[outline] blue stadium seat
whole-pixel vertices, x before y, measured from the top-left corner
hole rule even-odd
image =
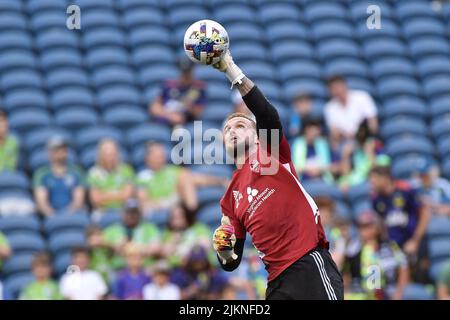
[[[406,116],[398,116],[394,117],[390,117],[385,119],[381,125],[380,132],[385,141],[389,140],[400,135],[422,136],[426,136],[428,133],[428,129],[427,125],[425,121],[419,118]]]
[[[167,64],[171,64],[176,61],[176,57],[174,53],[170,48],[164,45],[150,45],[148,46],[143,46],[138,48],[134,50],[132,56],[132,60],[133,64],[139,68],[145,67],[151,65],[161,64],[162,63]]]
[[[358,185],[352,186],[349,189],[346,195],[350,203],[354,203],[358,201],[368,199],[370,194],[371,189],[370,184],[366,182]]]
[[[65,12],[67,8],[68,4],[65,0],[60,1],[56,0],[30,0],[26,2],[26,8],[29,13],[33,14],[42,11],[60,11]]]
[[[450,114],[450,94],[446,94],[448,95],[443,95],[439,97],[431,99],[431,106],[430,104],[431,110],[431,114],[435,117],[442,116],[440,115]]]
[[[267,40],[271,43],[277,43],[284,40],[298,40],[302,41],[310,39],[310,34],[307,30],[307,27],[303,24],[296,22],[289,21],[285,22],[281,22],[268,25],[266,31]]]
[[[197,215],[197,217],[198,221],[203,223],[211,227],[216,227],[220,225],[221,217],[222,216],[221,212],[222,212],[219,204],[217,203],[214,203],[207,205],[200,209]]]
[[[24,145],[29,153],[31,153],[37,149],[40,149],[44,147],[50,137],[58,136],[63,137],[70,145],[71,141],[71,137],[70,132],[65,129],[61,128],[53,127],[48,127],[48,128],[36,130],[31,132],[25,137],[24,141]]]
[[[363,46],[364,54],[368,59],[387,57],[404,57],[408,54],[408,50],[404,43],[398,39],[394,38],[384,37],[375,38],[369,39],[363,42]]]
[[[158,0],[117,0],[117,4],[124,12],[133,9],[143,9],[154,8],[158,8],[160,4]]]
[[[110,65],[123,65],[127,66],[129,61],[128,55],[126,50],[122,48],[110,47],[106,46],[106,47],[97,48],[89,50],[86,56],[86,62],[89,67],[93,69]]]
[[[91,107],[95,105],[95,99],[92,91],[86,88],[74,87],[66,87],[66,88],[55,90],[52,94],[50,98],[51,105],[53,109],[58,110],[62,108],[76,107],[83,106],[87,106]]]
[[[430,239],[428,249],[429,253],[429,257],[431,261],[435,261],[441,259],[446,259],[450,258],[450,237],[441,237],[443,238]]]
[[[44,222],[44,229],[52,238],[53,234],[59,233],[64,234],[64,232],[77,231],[82,231],[90,224],[90,220],[89,216],[85,213],[78,212],[80,213],[62,213],[46,218]]]
[[[16,71],[11,71],[3,74],[0,81],[0,88],[5,92],[17,89],[27,88],[31,88],[40,89],[43,87],[43,83],[41,75],[37,72],[33,70],[18,70]]]
[[[359,59],[351,58],[340,58],[338,59],[334,59],[329,62],[325,64],[325,74],[328,75],[339,74],[343,75],[347,77],[354,76],[362,78],[367,78],[369,73],[368,69],[364,61]]]
[[[408,154],[417,154],[427,156],[431,156],[434,151],[433,144],[427,138],[414,136],[415,137],[401,137],[393,139],[392,138],[386,146],[386,150],[389,155],[394,158],[398,157],[402,157]]]
[[[265,25],[269,25],[273,23],[284,21],[293,21],[295,22],[300,20],[301,18],[300,12],[298,8],[295,4],[289,3],[269,3],[260,7],[259,12],[258,12],[261,23]]]
[[[133,86],[136,82],[134,73],[131,69],[121,66],[109,66],[111,67],[106,67],[99,69],[97,69],[93,75],[92,80],[93,83],[96,88],[102,88],[108,86],[120,84],[125,85],[129,85]]]
[[[79,5],[79,6],[84,9],[81,10],[86,10],[86,11],[94,9],[112,9],[114,6],[113,1],[107,0],[75,0],[75,4]]]
[[[190,5],[185,5],[181,7],[175,7],[170,10],[167,17],[170,24],[174,27],[181,27],[186,28],[195,21],[207,18],[208,17],[208,13],[204,8],[200,6]],[[193,1],[188,1],[191,2]]]
[[[76,86],[87,87],[90,85],[90,80],[88,74],[82,69],[71,67],[66,67],[64,68],[59,68],[53,71],[47,72],[46,77],[46,83],[47,87],[51,90],[59,89],[59,88],[71,86],[76,87]]]
[[[423,82],[424,90],[427,96],[431,98],[432,97],[436,98],[442,95],[445,95],[449,93],[450,83],[450,75],[436,75],[438,76],[429,77]]]
[[[103,9],[88,10],[82,13],[82,28],[85,32],[89,32],[98,28],[115,28],[119,26],[119,19],[115,12],[111,10],[107,10]]]
[[[50,117],[45,111],[27,110],[19,110],[19,111],[12,113],[9,118],[9,122],[11,129],[21,134],[25,134],[33,130],[49,126],[51,122]]]
[[[420,118],[424,118],[427,114],[427,108],[423,100],[415,97],[405,96],[401,96],[399,97],[393,98],[386,101],[387,102],[383,105],[382,114],[387,118],[399,115],[403,115],[414,116]]]
[[[82,61],[82,57],[78,50],[72,49],[55,49],[53,50],[47,50],[41,53],[40,58],[40,65],[43,70],[51,71],[53,69],[61,67],[72,67],[76,68],[81,69],[83,64]]]
[[[407,20],[411,18],[418,17],[432,17],[436,16],[436,12],[432,10],[430,3],[426,1],[401,1],[396,3],[396,14],[400,20]]]
[[[190,166],[190,170],[191,169],[193,173],[197,173],[201,174],[217,176],[227,178],[231,178],[233,171],[233,170],[232,166],[228,165],[220,164],[213,164],[209,165],[194,165]]]
[[[0,12],[7,12],[8,14],[13,13],[20,13],[22,10],[22,4],[20,1],[12,0],[5,0],[1,2],[0,3]]]
[[[328,96],[327,91],[322,81],[310,79],[298,80],[288,82],[284,84],[284,93],[289,102],[300,92],[307,92],[315,98],[319,98],[324,99]]]
[[[365,40],[369,39],[390,38],[395,38],[399,39],[401,34],[400,28],[398,26],[393,20],[382,19],[382,24],[380,29],[368,29],[366,23],[358,25],[358,34],[360,38]]]
[[[31,263],[33,259],[33,254],[31,253],[23,253],[21,254],[14,254],[9,258],[7,259],[2,267],[2,272],[5,277],[8,277],[15,274],[18,274],[31,271]]]
[[[199,65],[194,68],[194,75],[196,79],[198,79],[209,82],[222,82],[227,80],[225,79],[224,79],[222,74],[216,72],[218,71],[213,68],[209,66],[207,66]]]
[[[78,148],[87,148],[92,146],[96,146],[99,141],[104,138],[110,138],[118,142],[118,144],[122,144],[123,140],[122,134],[119,130],[109,126],[101,126],[100,125],[89,127],[84,129],[79,132],[76,139]]]
[[[325,41],[318,43],[317,52],[321,60],[327,61],[330,59],[346,57],[352,57],[356,58],[360,57],[361,52],[358,46],[354,41],[346,39],[332,39],[334,40]]]
[[[335,39],[339,38],[354,39],[354,33],[353,29],[351,25],[345,21],[341,20],[323,20],[325,21],[318,22],[313,24],[311,30],[314,37],[317,42],[322,41],[326,39]]]
[[[65,252],[69,252],[73,248],[77,246],[82,246],[86,245],[86,241],[84,231],[71,231],[69,232],[64,232],[58,233],[53,236],[50,236],[49,241],[49,248],[53,254],[60,254]]]
[[[261,80],[272,81],[276,81],[277,75],[275,70],[272,64],[266,62],[258,61],[248,61],[248,62],[240,64],[240,68],[245,71],[245,72],[249,77],[257,82]]]
[[[368,0],[361,0],[359,1],[354,1],[350,2],[350,14],[353,20],[360,22],[366,23],[368,16],[367,10],[370,5],[375,5],[380,7],[380,11],[382,15],[382,22],[386,18],[392,19],[393,15],[393,11],[388,3],[380,1],[375,2]]]
[[[265,61],[267,58],[267,50],[264,46],[259,43],[250,43],[246,44],[239,44],[233,48],[233,59],[238,63],[242,63],[246,62],[250,63],[259,60]]]
[[[448,157],[442,161],[442,171],[444,175],[447,179],[450,179],[450,157]]]
[[[142,123],[146,121],[148,117],[147,113],[143,111],[140,107],[129,106],[125,105],[126,106],[120,106],[113,109],[106,109],[103,115],[103,121],[107,124],[118,128],[127,130]]]
[[[19,295],[21,290],[25,288],[28,284],[35,280],[34,276],[31,273],[27,272],[26,273],[22,273],[15,275],[12,276],[5,280],[4,284],[4,288],[5,292],[7,292],[11,295],[11,299],[17,299]]]
[[[258,87],[260,88],[266,97],[270,99],[273,104],[277,106],[279,106],[282,104],[277,104],[275,103],[282,99],[282,91],[278,83],[273,80],[269,80],[267,79],[265,80],[261,78],[256,78]]]
[[[225,26],[232,23],[239,22],[250,22],[255,23],[257,20],[255,12],[250,6],[242,4],[236,4],[232,5],[223,5],[214,10],[213,19],[218,22]]]
[[[450,76],[450,59],[445,56],[433,56],[431,57],[425,58],[418,61],[418,71],[422,77],[426,77],[438,75],[445,75]]]
[[[367,199],[362,199],[356,202],[351,204],[352,206],[352,216],[354,220],[356,220],[358,216],[368,210],[373,210],[372,204],[369,198],[365,198]]]
[[[129,145],[132,146],[140,144],[145,143],[152,140],[160,142],[165,143],[171,140],[171,132],[169,128],[163,125],[155,123],[145,123],[147,124],[142,124],[129,130],[126,135],[126,139]]]
[[[439,19],[435,18],[418,18],[414,19],[409,19],[404,21],[403,28],[403,32],[407,39],[418,38],[416,37],[433,35],[445,37],[446,29],[443,23]]]
[[[20,49],[27,50],[31,51],[33,46],[32,39],[28,33],[20,31],[9,31],[5,32],[0,32],[0,50]]]
[[[40,222],[36,216],[11,216],[7,217],[0,218],[0,228],[1,232],[7,235],[26,232],[27,233],[31,233],[35,232],[36,233],[40,232]]]
[[[201,207],[211,203],[218,203],[224,194],[226,190],[222,187],[202,187],[197,189],[197,195],[200,208]]]
[[[232,108],[231,104],[225,103],[219,103],[221,102],[214,104],[207,105],[209,106],[203,111],[202,116],[202,120],[217,122],[217,123],[221,124],[228,115],[232,113]]]
[[[349,87],[355,90],[362,90],[368,92],[371,96],[376,96],[376,92],[370,78],[366,77],[351,75],[350,75],[345,78]]]
[[[25,50],[8,50],[0,53],[0,70],[5,71],[16,68],[26,68],[32,69],[37,67],[36,59],[33,53]]]
[[[410,283],[404,289],[402,300],[433,300],[434,296],[431,289],[430,288],[422,284]]]
[[[421,37],[416,39],[412,39],[409,41],[410,49],[411,54],[416,58],[428,57],[429,56],[437,55],[450,56],[450,44],[442,40],[442,37],[428,36],[426,37]]]
[[[225,90],[225,87],[229,89],[229,85],[225,82],[226,83],[209,83],[207,87],[206,88],[206,95],[207,101],[214,101],[218,102],[218,101],[231,103],[231,97],[230,93]]]
[[[99,118],[96,112],[90,108],[79,108],[73,107],[69,109],[63,109],[59,110],[55,116],[55,124],[60,127],[67,129],[74,133],[87,127],[96,125],[99,121]]]
[[[46,249],[46,245],[44,239],[37,233],[23,233],[21,234],[13,234],[8,237],[8,242],[12,249],[13,253],[31,253],[39,251],[42,251]]]
[[[40,90],[27,88],[27,89],[14,90],[5,94],[3,102],[3,107],[7,110],[17,112],[23,109],[45,109],[47,106],[47,98],[44,92]]]
[[[404,58],[396,57],[392,57],[388,58],[383,58],[376,61],[372,64],[372,75],[375,79],[379,79],[383,77],[390,76],[407,76],[414,77],[416,72],[415,73],[415,68],[413,63],[409,60]]]
[[[264,37],[263,29],[259,27],[253,23],[247,22],[239,22],[231,24],[226,27],[227,32],[233,44],[240,43],[261,42]]]
[[[325,183],[324,181],[320,180],[307,180],[309,181],[304,181],[302,184],[304,188],[308,193],[310,196],[314,197],[323,196],[330,197],[336,200],[342,200],[343,195],[342,194],[338,188],[334,185]]]
[[[445,216],[432,216],[428,224],[426,234],[431,238],[429,239],[435,238],[446,237],[450,237],[450,218]]]
[[[29,169],[33,171],[35,171],[42,166],[47,165],[49,164],[49,160],[48,151],[45,147],[40,149],[36,149],[33,153],[29,154],[28,163]],[[68,163],[74,164],[78,161],[76,155],[73,150],[69,149],[68,154]]]
[[[171,39],[171,35],[170,30],[160,25],[150,27],[140,27],[132,30],[129,35],[128,39],[131,47],[134,48],[147,45],[156,45],[167,46],[165,53],[170,52]]]
[[[142,86],[146,86],[150,85],[154,86],[157,85],[161,85],[165,80],[170,79],[175,79],[179,77],[179,72],[176,67],[169,65],[158,65],[154,66],[150,66],[139,71],[139,82]]]
[[[27,30],[28,23],[27,22],[25,15],[22,14],[18,12],[9,12],[1,10],[0,11],[0,30],[4,31],[11,30]]]
[[[305,58],[306,59],[312,59],[315,54],[315,52],[313,48],[308,42],[304,41],[291,41],[287,40],[287,41],[278,42],[276,46],[271,46],[271,52],[273,59],[276,63],[280,63],[284,61],[287,61],[291,59]]]
[[[446,136],[445,136],[438,141],[437,144],[437,149],[439,154],[443,157],[447,156],[445,155],[450,155],[450,134]]]
[[[159,210],[155,212],[153,212],[148,216],[144,216],[144,220],[150,223],[156,224],[155,225],[159,228],[164,228],[167,224],[169,217],[170,212],[167,210]]]
[[[66,10],[53,10],[49,11],[43,11],[35,13],[31,16],[30,25],[32,30],[49,30],[53,29],[58,32],[65,31],[70,31],[66,27],[66,21],[68,16],[66,14]]]
[[[57,254],[53,260],[53,270],[56,274],[56,275],[60,276],[67,272],[68,267],[72,264],[71,252],[62,252],[64,253]]]
[[[99,227],[103,229],[113,224],[120,223],[121,221],[121,214],[118,212],[106,212],[106,213],[102,215],[98,223]]]
[[[74,49],[78,49],[79,45],[79,40],[76,34],[72,31],[67,30],[51,30],[39,32],[37,35],[35,44],[39,50],[44,51],[53,48],[57,48],[66,49],[70,48]]]
[[[402,76],[390,76],[392,77],[387,77],[382,80],[384,81],[378,82],[377,88],[379,96],[384,98],[385,100],[394,96],[406,95],[417,96],[421,94],[421,88],[417,81],[413,78]]]
[[[206,4],[206,0],[167,0],[160,4],[160,5],[170,11],[171,10],[178,8],[182,8],[188,5],[191,9],[194,5],[197,7],[202,7]]]
[[[322,70],[319,64],[311,60],[303,60],[297,59],[290,62],[284,63],[279,66],[279,75],[283,81],[288,81],[291,79],[299,78],[316,79],[320,79],[322,75]]]
[[[433,134],[434,138],[438,140],[444,136],[449,135],[450,133],[450,115],[446,115],[446,116],[434,118],[431,123],[430,129]]]
[[[102,108],[115,106],[125,104],[132,104],[136,105],[141,103],[141,98],[138,90],[134,86],[124,85],[113,85],[115,86],[110,86],[106,88],[100,89],[97,96],[98,98],[98,103]]]
[[[95,48],[105,46],[115,46],[121,48],[125,47],[126,43],[126,39],[124,33],[120,29],[110,28],[100,28],[95,30],[92,30],[88,33],[84,34],[82,41],[84,47],[87,49]]]
[[[418,173],[421,167],[423,167],[423,163],[427,160],[428,156],[422,155],[409,155],[405,156],[401,156],[394,160],[391,168],[392,174],[395,178],[400,179],[410,179],[413,175]]]
[[[318,21],[333,19],[342,19],[342,20],[346,19],[347,15],[346,11],[343,5],[337,2],[326,2],[328,3],[321,2],[318,2],[307,5],[304,9],[304,13],[305,17],[309,22],[314,23]]]
[[[159,28],[165,24],[165,18],[163,12],[156,8],[136,8],[123,11],[122,22],[125,27],[130,30],[138,28],[146,29],[151,32],[153,27]]]

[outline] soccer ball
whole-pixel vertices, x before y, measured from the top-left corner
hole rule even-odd
[[[218,63],[229,47],[229,40],[228,35],[224,27],[218,23],[212,20],[201,20],[192,24],[185,33],[184,38],[184,49],[187,55],[193,62],[208,65]]]

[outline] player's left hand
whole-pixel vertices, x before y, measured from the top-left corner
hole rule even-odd
[[[236,241],[235,231],[228,217],[224,215],[221,220],[221,226],[215,230],[213,238],[213,245],[215,250],[221,259],[224,264],[230,261],[237,259],[237,255],[234,252],[234,248]]]

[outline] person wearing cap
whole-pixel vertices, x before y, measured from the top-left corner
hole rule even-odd
[[[122,214],[122,218],[120,222],[114,224],[107,227],[103,232],[103,238],[105,243],[113,248],[114,254],[111,262],[114,269],[119,269],[125,267],[125,262],[123,258],[124,249],[127,244],[131,242],[136,244],[141,247],[142,253],[145,259],[144,263],[147,266],[151,265],[154,261],[154,257],[159,254],[160,248],[160,234],[158,228],[153,224],[143,220],[138,200],[134,198],[130,198],[125,202]]]
[[[150,283],[144,286],[143,291],[144,300],[180,300],[181,296],[180,288],[176,285],[170,282],[170,266],[166,262],[161,260],[157,263],[153,269],[152,275],[153,281]]]
[[[432,214],[446,216],[450,216],[450,182],[444,178],[440,177],[434,161],[430,159],[424,159],[424,161],[419,164],[417,181],[416,182],[419,194],[423,203],[428,206]]]
[[[205,82],[195,79],[193,73],[194,63],[186,57],[178,59],[177,65],[180,72],[180,77],[175,80],[166,80],[163,84],[157,97],[149,106],[149,113],[156,121],[173,126],[179,125],[199,119],[204,107],[206,98],[205,87]]]
[[[46,216],[50,216],[56,213],[72,212],[76,212],[84,208],[85,189],[84,184],[83,175],[80,169],[76,166],[70,163],[68,159],[68,144],[63,137],[55,136],[49,139],[47,143],[47,147],[50,165],[45,165],[37,170],[34,174],[33,181],[34,194],[39,212]]]
[[[348,245],[344,265],[344,278],[347,283],[345,297],[347,299],[370,299],[383,300],[387,299],[398,300],[402,298],[404,289],[409,282],[409,269],[407,259],[397,244],[386,237],[384,224],[375,211],[370,209],[359,214],[356,220],[359,237]]]
[[[0,109],[0,172],[5,171],[12,171],[16,169],[18,160],[19,150],[19,143],[17,138],[9,134],[8,118],[6,112]]]
[[[332,164],[332,159],[330,149],[327,140],[321,134],[321,123],[320,119],[313,117],[308,117],[303,120],[303,126],[302,135],[295,138],[292,147],[292,154],[293,162],[301,181],[316,179],[320,179],[329,183],[333,183],[333,178],[330,173],[330,169]]]

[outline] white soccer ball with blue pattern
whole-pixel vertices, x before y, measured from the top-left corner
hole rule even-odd
[[[229,47],[229,40],[228,35],[224,27],[218,23],[212,20],[201,20],[192,24],[187,30],[184,37],[184,49],[187,55],[193,62],[206,65],[210,65],[219,62],[228,49]]]

